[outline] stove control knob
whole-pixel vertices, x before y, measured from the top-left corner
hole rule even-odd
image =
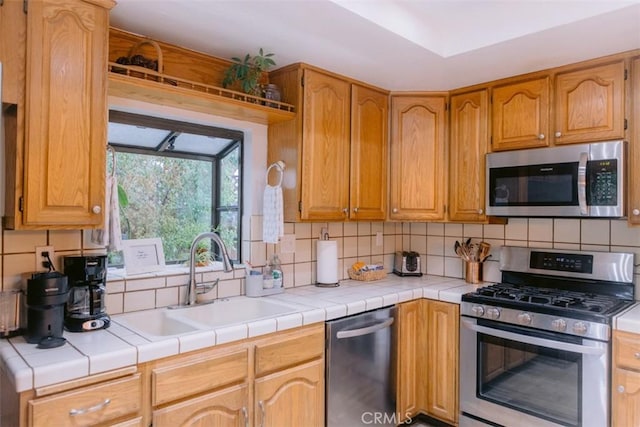
[[[565,332],[567,327],[567,322],[563,319],[556,319],[552,321],[551,325],[553,330],[559,332]]]
[[[573,324],[573,332],[577,334],[582,335],[586,334],[588,329],[588,325],[583,322],[580,321]]]
[[[491,308],[487,310],[487,317],[494,320],[498,319],[500,316],[500,310],[497,308]]]
[[[527,313],[519,313],[517,317],[519,323],[523,325],[530,325],[532,321],[532,317],[531,314]]]
[[[472,310],[473,314],[479,317],[482,317],[484,314],[484,308],[481,306],[473,306],[471,310]]]

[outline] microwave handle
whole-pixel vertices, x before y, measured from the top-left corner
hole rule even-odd
[[[578,181],[577,185],[579,209],[581,215],[588,215],[588,212],[586,196],[586,173],[587,169],[588,153],[582,152],[580,156],[578,167]]]

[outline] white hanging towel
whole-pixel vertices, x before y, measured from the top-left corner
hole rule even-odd
[[[284,234],[283,211],[283,202],[282,189],[280,185],[275,186],[271,186],[267,184],[264,191],[263,200],[263,243],[278,243],[279,239]]]
[[[106,188],[105,195],[106,195],[104,219],[104,229],[93,229],[91,236],[91,241],[96,244],[106,247],[108,251],[118,251],[122,249],[122,243],[118,193],[118,185],[116,175],[109,175],[106,179]]]

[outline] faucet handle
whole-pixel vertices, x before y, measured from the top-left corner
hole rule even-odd
[[[219,277],[214,283],[208,284],[197,284],[196,287],[196,294],[204,294],[209,292],[215,288],[218,285],[219,281]]]

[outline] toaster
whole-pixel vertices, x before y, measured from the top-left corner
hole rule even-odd
[[[422,276],[421,267],[420,256],[417,252],[411,251],[398,251],[395,253],[394,266],[394,274],[401,276]]]

